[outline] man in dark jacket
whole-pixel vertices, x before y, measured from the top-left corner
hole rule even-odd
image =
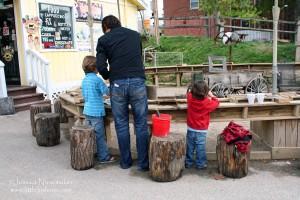
[[[134,119],[134,126],[136,134],[136,144],[138,155],[138,169],[142,171],[146,171],[149,169],[148,152],[148,141],[149,137],[147,123],[147,114],[148,110],[147,103],[147,97],[145,83],[145,74],[142,59],[142,53],[141,38],[138,32],[122,27],[120,21],[115,17],[111,15],[104,17],[102,23],[102,27],[104,35],[98,39],[97,49],[97,69],[104,79],[109,79],[110,81],[111,104],[121,157],[120,164],[121,168],[125,169],[130,168],[132,164],[132,160],[130,148],[129,119],[129,106],[130,104]],[[107,60],[109,64],[109,70],[107,66]]]

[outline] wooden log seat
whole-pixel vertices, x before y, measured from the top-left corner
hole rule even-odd
[[[218,135],[217,140],[216,152],[217,156],[218,169],[219,173],[224,175],[225,176],[233,178],[240,178],[245,177],[248,173],[248,167],[249,163],[250,151],[246,152],[247,153],[242,153],[238,151],[234,144],[228,145],[224,139],[222,135]]]
[[[36,114],[41,113],[49,112],[50,114],[51,110],[51,104],[35,104],[30,106],[30,118],[31,122],[32,134],[34,136],[36,136],[36,132],[35,127],[36,127],[34,118]]]
[[[68,122],[68,118],[66,112],[66,110],[62,108],[61,102],[58,98],[56,101],[55,99],[54,106],[54,112],[59,114],[60,116],[60,123],[66,123]]]
[[[151,138],[149,150],[149,160],[150,176],[153,180],[162,182],[166,182],[173,181],[180,177],[182,172],[184,168],[185,154],[185,144],[186,146],[185,140],[185,136],[181,134],[171,133],[166,137],[160,137],[152,136]]]
[[[39,113],[35,115],[36,142],[37,141],[38,146],[52,146],[56,145],[60,143],[60,131],[59,114],[53,113]]]
[[[85,170],[93,167],[94,165],[94,155],[96,152],[96,137],[94,131],[95,130],[88,126],[73,126],[71,130],[70,141],[70,142],[71,164],[72,168],[78,170]]]

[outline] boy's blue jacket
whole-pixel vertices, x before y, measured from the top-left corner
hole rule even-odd
[[[109,91],[103,80],[96,75],[96,73],[87,73],[85,77],[82,82],[82,93],[84,100],[84,107],[83,114],[91,116],[98,117],[105,116],[105,112],[103,99],[103,95],[108,95]]]

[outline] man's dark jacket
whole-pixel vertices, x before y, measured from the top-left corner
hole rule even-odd
[[[135,31],[122,27],[113,28],[113,29],[106,33],[98,39],[97,49],[97,68],[100,73],[104,79],[110,79],[110,81],[127,78],[134,78],[138,77],[145,78],[145,74],[144,69],[142,58],[142,53],[141,38],[139,33]],[[109,70],[108,72],[107,65],[107,60],[109,64]]]

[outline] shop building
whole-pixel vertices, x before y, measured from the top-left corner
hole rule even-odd
[[[16,86],[37,85],[39,90],[51,98],[56,94],[71,87],[79,85],[84,75],[80,64],[85,56],[91,54],[90,29],[88,25],[88,5],[87,0],[0,0],[0,5],[1,55],[0,60],[3,62],[6,82],[6,86],[1,85],[2,89],[12,85]],[[112,14],[120,18],[123,26],[134,30],[138,30],[138,21],[139,11],[146,9],[146,3],[142,0],[91,0],[91,11],[93,18],[93,29],[94,47],[96,46],[97,40],[102,34],[101,21],[104,16]]]

